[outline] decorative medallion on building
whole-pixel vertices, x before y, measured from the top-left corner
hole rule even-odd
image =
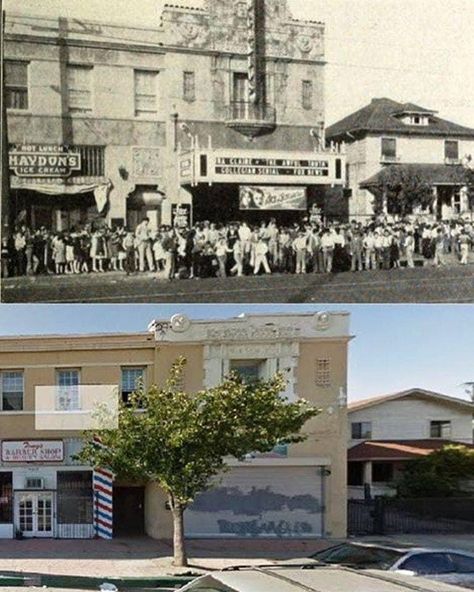
[[[191,321],[186,315],[182,314],[176,314],[171,318],[170,323],[171,328],[174,332],[179,333],[183,333],[187,331],[191,326]]]
[[[143,178],[154,178],[161,177],[162,171],[160,149],[152,147],[133,147],[132,150],[133,174],[134,177]]]
[[[187,21],[182,21],[179,26],[179,30],[183,38],[188,41],[193,41],[198,37],[199,33],[199,27],[196,23]]]
[[[296,41],[297,45],[301,52],[306,53],[310,53],[314,46],[314,42],[312,38],[306,35],[302,35],[298,37]]]
[[[330,328],[332,319],[330,314],[326,312],[320,312],[315,315],[314,319],[316,330],[321,331],[326,331]]]

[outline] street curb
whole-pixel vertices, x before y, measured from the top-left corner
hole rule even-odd
[[[193,576],[173,576],[141,577],[128,577],[118,578],[59,575],[37,574],[33,575],[24,575],[20,576],[10,575],[0,576],[0,587],[15,586],[29,586],[55,588],[64,588],[98,590],[103,583],[113,584],[120,590],[141,588],[139,589],[178,589],[189,583],[201,574]]]

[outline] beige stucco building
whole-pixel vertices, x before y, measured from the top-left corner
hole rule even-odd
[[[229,461],[231,469],[213,489],[198,498],[185,517],[186,534],[190,537],[249,537],[278,536],[301,537],[344,537],[346,527],[347,373],[347,350],[350,339],[348,315],[344,313],[246,316],[222,321],[190,321],[183,316],[153,323],[153,333],[69,336],[7,337],[0,339],[0,377],[2,404],[0,415],[1,450],[0,481],[0,536],[8,539],[20,531],[26,536],[45,537],[91,537],[95,534],[91,467],[78,466],[74,458],[81,446],[81,433],[62,419],[84,412],[80,394],[97,385],[110,389],[114,384],[125,398],[140,377],[148,384],[163,382],[173,362],[181,355],[188,359],[183,386],[190,392],[218,384],[232,368],[249,378],[269,377],[277,371],[285,371],[288,381],[286,395],[290,401],[302,396],[321,409],[321,414],[305,426],[309,438],[302,444],[281,447],[266,455],[250,455],[245,462]],[[171,518],[163,493],[156,484],[125,483],[118,480],[114,483],[113,506],[114,536],[145,533],[155,538],[170,538]],[[38,409],[44,388],[50,386],[59,397],[46,426]]]

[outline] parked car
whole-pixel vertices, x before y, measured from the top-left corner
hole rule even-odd
[[[272,565],[265,565],[257,567],[236,567],[202,576],[180,589],[180,592],[331,592],[412,592],[463,592],[462,588],[440,582],[427,580],[420,578],[415,581],[413,577],[397,573],[390,573],[374,570],[366,570],[362,571],[340,566],[327,566],[314,563],[296,566],[286,564]]]
[[[451,549],[417,547],[413,546],[371,542],[348,542],[314,553],[309,559],[327,565],[339,565],[346,566],[356,569],[375,569],[393,572],[403,572],[408,575],[423,576],[430,579],[467,587],[474,588],[474,553]]]

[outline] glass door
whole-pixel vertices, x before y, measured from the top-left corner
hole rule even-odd
[[[16,526],[23,536],[28,538],[41,537],[53,537],[53,494],[50,492],[29,492],[27,493],[21,493],[17,494],[17,515]]]

